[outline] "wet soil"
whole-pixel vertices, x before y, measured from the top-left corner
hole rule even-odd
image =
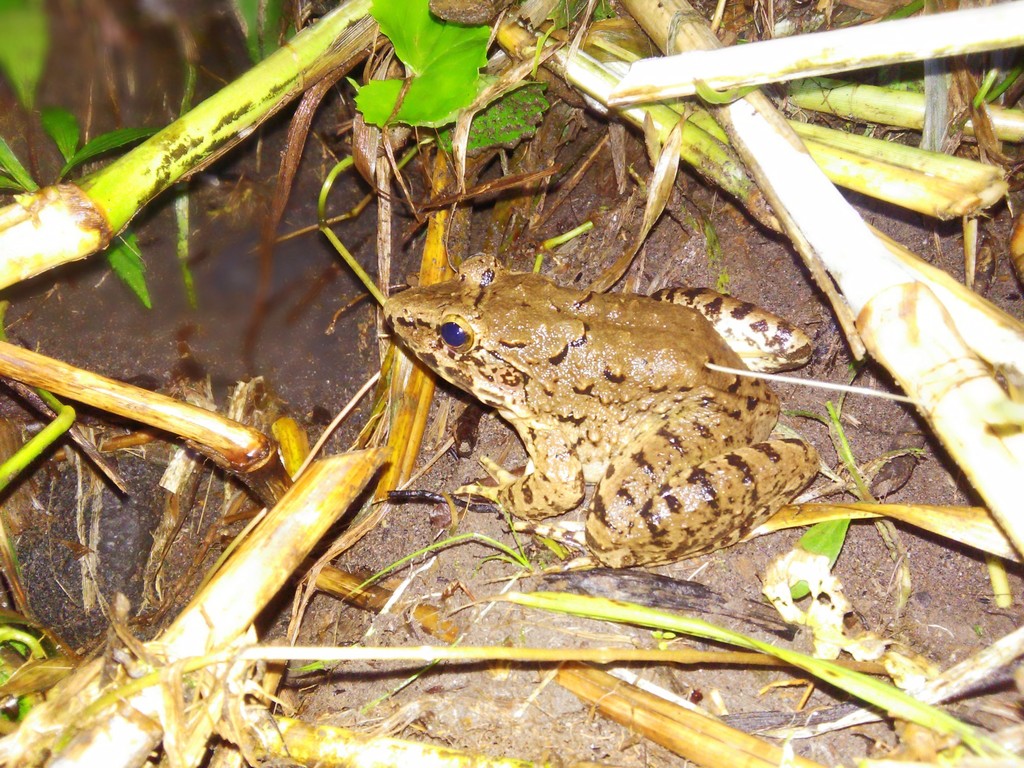
[[[376,316],[369,301],[353,303],[332,326],[335,313],[358,298],[361,291],[321,238],[310,233],[278,244],[269,269],[257,257],[257,223],[267,209],[286,126],[282,116],[192,184],[190,262],[199,298],[190,308],[175,259],[173,212],[169,195],[151,206],[134,225],[142,244],[155,308],[143,310],[98,256],[9,290],[8,335],[28,347],[100,373],[167,392],[209,376],[218,405],[236,380],[261,375],[300,424],[314,436],[379,366]],[[307,720],[369,728],[488,754],[568,763],[590,761],[619,765],[682,765],[681,759],[601,717],[550,679],[551,666],[473,663],[432,667],[372,662],[290,674],[281,696]],[[116,592],[128,594],[141,620],[134,627],[144,637],[156,631],[159,617],[142,605],[141,575],[164,499],[157,485],[169,447],[116,456],[132,492],[124,498],[103,487],[98,501],[80,502],[88,467],[53,456],[37,467],[28,485],[34,499],[17,542],[25,586],[36,615],[82,651],[99,648],[108,624],[104,608]],[[666,285],[715,285],[727,274],[732,294],[772,309],[809,331],[815,342],[814,360],[796,376],[845,383],[852,359],[827,307],[786,242],[754,225],[734,204],[685,171],[676,195],[624,283],[642,294]],[[314,598],[300,632],[300,643],[414,645],[436,642],[408,615],[420,601],[439,605],[460,629],[464,645],[653,647],[659,641],[648,631],[538,613],[481,598],[536,585],[477,541],[420,558],[397,578],[406,580],[400,601],[384,615],[366,613],[323,595]],[[1020,598],[1008,609],[996,609],[983,557],[955,543],[897,525],[912,586],[907,605],[900,606],[896,563],[872,523],[854,523],[835,570],[854,606],[853,621],[945,667],[976,652],[1021,624]],[[42,104],[60,104],[82,115],[95,106],[95,131],[112,127],[118,112],[124,124],[161,124],[171,119],[180,94],[180,55],[173,28],[130,7],[107,10],[87,6],[82,17],[55,19],[54,36],[67,44],[45,81]],[[843,425],[855,456],[862,463],[894,449],[924,446],[883,499],[898,503],[975,504],[979,501],[915,412],[891,401],[849,396],[843,407]],[[794,712],[802,688],[766,686],[796,682],[799,676],[786,670],[632,667],[631,671],[719,713]],[[347,571],[374,572],[454,532],[474,531],[513,544],[506,521],[495,514],[471,514],[453,523],[446,509],[406,503],[391,508],[383,522],[337,561]],[[662,575],[697,580],[731,599],[759,600],[761,578],[768,561],[791,548],[801,533],[790,531],[655,570]],[[506,254],[513,268],[529,268],[537,242],[623,205],[607,152],[602,152],[570,199],[538,229],[524,233]],[[341,91],[331,94],[317,119],[281,233],[315,223],[315,197],[334,150],[347,151],[337,133],[352,113]],[[194,559],[214,556],[239,525],[214,528],[212,553],[198,549],[220,511],[220,479],[204,490],[172,546],[163,589],[180,604],[195,586]],[[962,280],[958,229],[859,199],[855,201],[870,222]],[[209,92],[244,68],[244,46],[223,17],[195,8],[177,17],[201,42],[201,89]],[[899,741],[889,725],[877,724],[792,743],[796,752],[830,766],[884,753]],[[780,384],[786,422],[814,443],[830,467],[840,464],[825,427],[796,413],[821,413],[838,395]],[[0,132],[19,154],[30,152],[43,175],[57,163],[43,136],[0,85]],[[1009,724],[1016,700],[1005,684],[994,684],[996,699],[969,699],[953,707],[954,713],[996,729]],[[523,455],[513,432],[491,414],[483,416],[476,452],[515,467]],[[445,454],[415,484],[430,491],[449,490],[482,474],[477,461]],[[337,231],[362,263],[375,272],[373,205]],[[573,245],[546,262],[545,269],[563,283],[599,269],[585,245]],[[399,214],[395,281],[415,271],[423,235],[404,238],[412,220]],[[1019,318],[1022,314],[1020,288],[1001,262],[987,296]],[[607,126],[596,117],[574,110],[575,142],[596,142]],[[349,177],[332,194],[339,210],[355,204],[367,187]],[[366,418],[365,405],[345,423],[328,450],[344,450]],[[441,385],[433,414],[457,412],[466,399]],[[893,389],[886,372],[868,361],[857,383]],[[642,175],[649,172],[638,138],[630,136],[626,155]],[[843,696],[818,687],[805,707],[831,707]],[[19,425],[32,421],[20,403],[7,397],[2,412]],[[473,246],[485,241],[489,205],[474,214]],[[85,420],[104,432],[131,426],[88,411]],[[549,551],[527,539],[527,551],[536,566],[555,565]],[[428,427],[424,458],[447,438],[446,427]],[[288,613],[267,616],[266,637],[280,638]],[[721,247],[720,261],[710,248],[697,220],[713,228]],[[997,209],[990,227],[1004,243],[1008,216]],[[1011,587],[1021,595],[1021,568],[1011,565]],[[118,110],[100,86],[109,71]],[[83,585],[83,571],[91,571],[99,594]]]

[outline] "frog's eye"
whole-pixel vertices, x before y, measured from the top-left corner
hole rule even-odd
[[[443,342],[456,351],[463,351],[469,348],[474,343],[474,335],[469,325],[463,318],[452,315],[443,317],[440,327],[440,335]]]

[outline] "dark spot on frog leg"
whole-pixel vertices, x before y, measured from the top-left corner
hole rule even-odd
[[[758,398],[754,397],[748,397],[746,401],[746,408],[749,413],[755,410],[760,402]]]
[[[769,323],[765,320],[760,320],[751,324],[750,327],[753,330],[759,333],[765,333],[769,331]]]
[[[559,422],[572,424],[578,427],[586,420],[586,416],[575,417],[569,414],[556,415]]]
[[[567,355],[569,349],[569,345],[567,343],[559,352],[549,358],[549,362],[553,365],[557,365],[563,362]]]
[[[639,519],[643,521],[649,533],[652,542],[665,537],[668,533],[668,528],[664,525],[664,521],[662,517],[654,513],[654,503],[652,499],[648,499],[637,512]]]
[[[738,302],[736,306],[731,310],[730,315],[733,319],[742,320],[749,315],[754,308],[754,305],[746,302]]]
[[[726,454],[726,460],[729,465],[738,471],[743,477],[743,481],[744,485],[749,486],[753,485],[755,479],[754,474],[749,464],[738,455],[734,453]]]
[[[770,462],[774,464],[780,462],[780,455],[769,444],[761,444],[754,447],[767,457]]]
[[[612,383],[620,383],[624,382],[626,378],[624,374],[613,372],[610,368],[605,368],[603,374],[606,380]]]
[[[574,393],[579,395],[588,396],[592,393],[594,385],[592,382],[584,386],[580,386],[574,383],[572,388]]]
[[[654,468],[646,457],[643,451],[637,451],[630,456],[635,466],[649,476],[654,476]]]
[[[657,430],[656,435],[672,448],[682,455],[686,455],[687,451],[676,434],[669,430],[666,426],[662,425]],[[701,425],[700,429],[708,429]],[[701,436],[707,436],[701,431]]]
[[[714,486],[712,478],[707,471],[696,466],[691,472],[689,478],[689,483],[693,485],[700,493],[700,499],[708,505],[712,510],[717,512],[720,508],[717,491]]]
[[[523,500],[527,505],[532,504],[533,500],[533,492],[530,487],[528,483],[523,483],[520,487],[521,492],[521,496]]]
[[[722,297],[718,297],[704,305],[702,313],[709,317],[718,317],[721,313],[724,301]]]
[[[608,529],[607,509],[600,494],[596,492],[591,505],[590,516],[599,522],[604,528]]]

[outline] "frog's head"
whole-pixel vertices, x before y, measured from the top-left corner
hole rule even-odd
[[[445,379],[490,405],[515,415],[528,415],[527,386],[531,379],[544,378],[559,354],[583,334],[581,322],[564,319],[548,298],[552,285],[547,279],[537,275],[505,272],[492,256],[477,256],[464,262],[456,278],[440,284],[409,289],[390,298],[384,305],[384,313],[395,333],[414,354]]]

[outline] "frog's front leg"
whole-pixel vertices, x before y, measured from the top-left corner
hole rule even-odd
[[[581,462],[565,438],[556,431],[531,427],[518,429],[530,460],[523,475],[518,477],[489,462],[488,471],[498,483],[497,487],[472,484],[458,489],[456,493],[470,493],[490,499],[517,516],[536,519],[559,515],[578,506],[584,498],[584,482]]]
[[[641,435],[617,458],[598,487],[586,523],[587,546],[595,557],[609,567],[663,563],[733,544],[791,500],[817,473],[818,460],[815,448],[799,440],[770,440],[740,447],[725,448],[711,456],[705,451],[683,456],[679,441],[665,425]]]

